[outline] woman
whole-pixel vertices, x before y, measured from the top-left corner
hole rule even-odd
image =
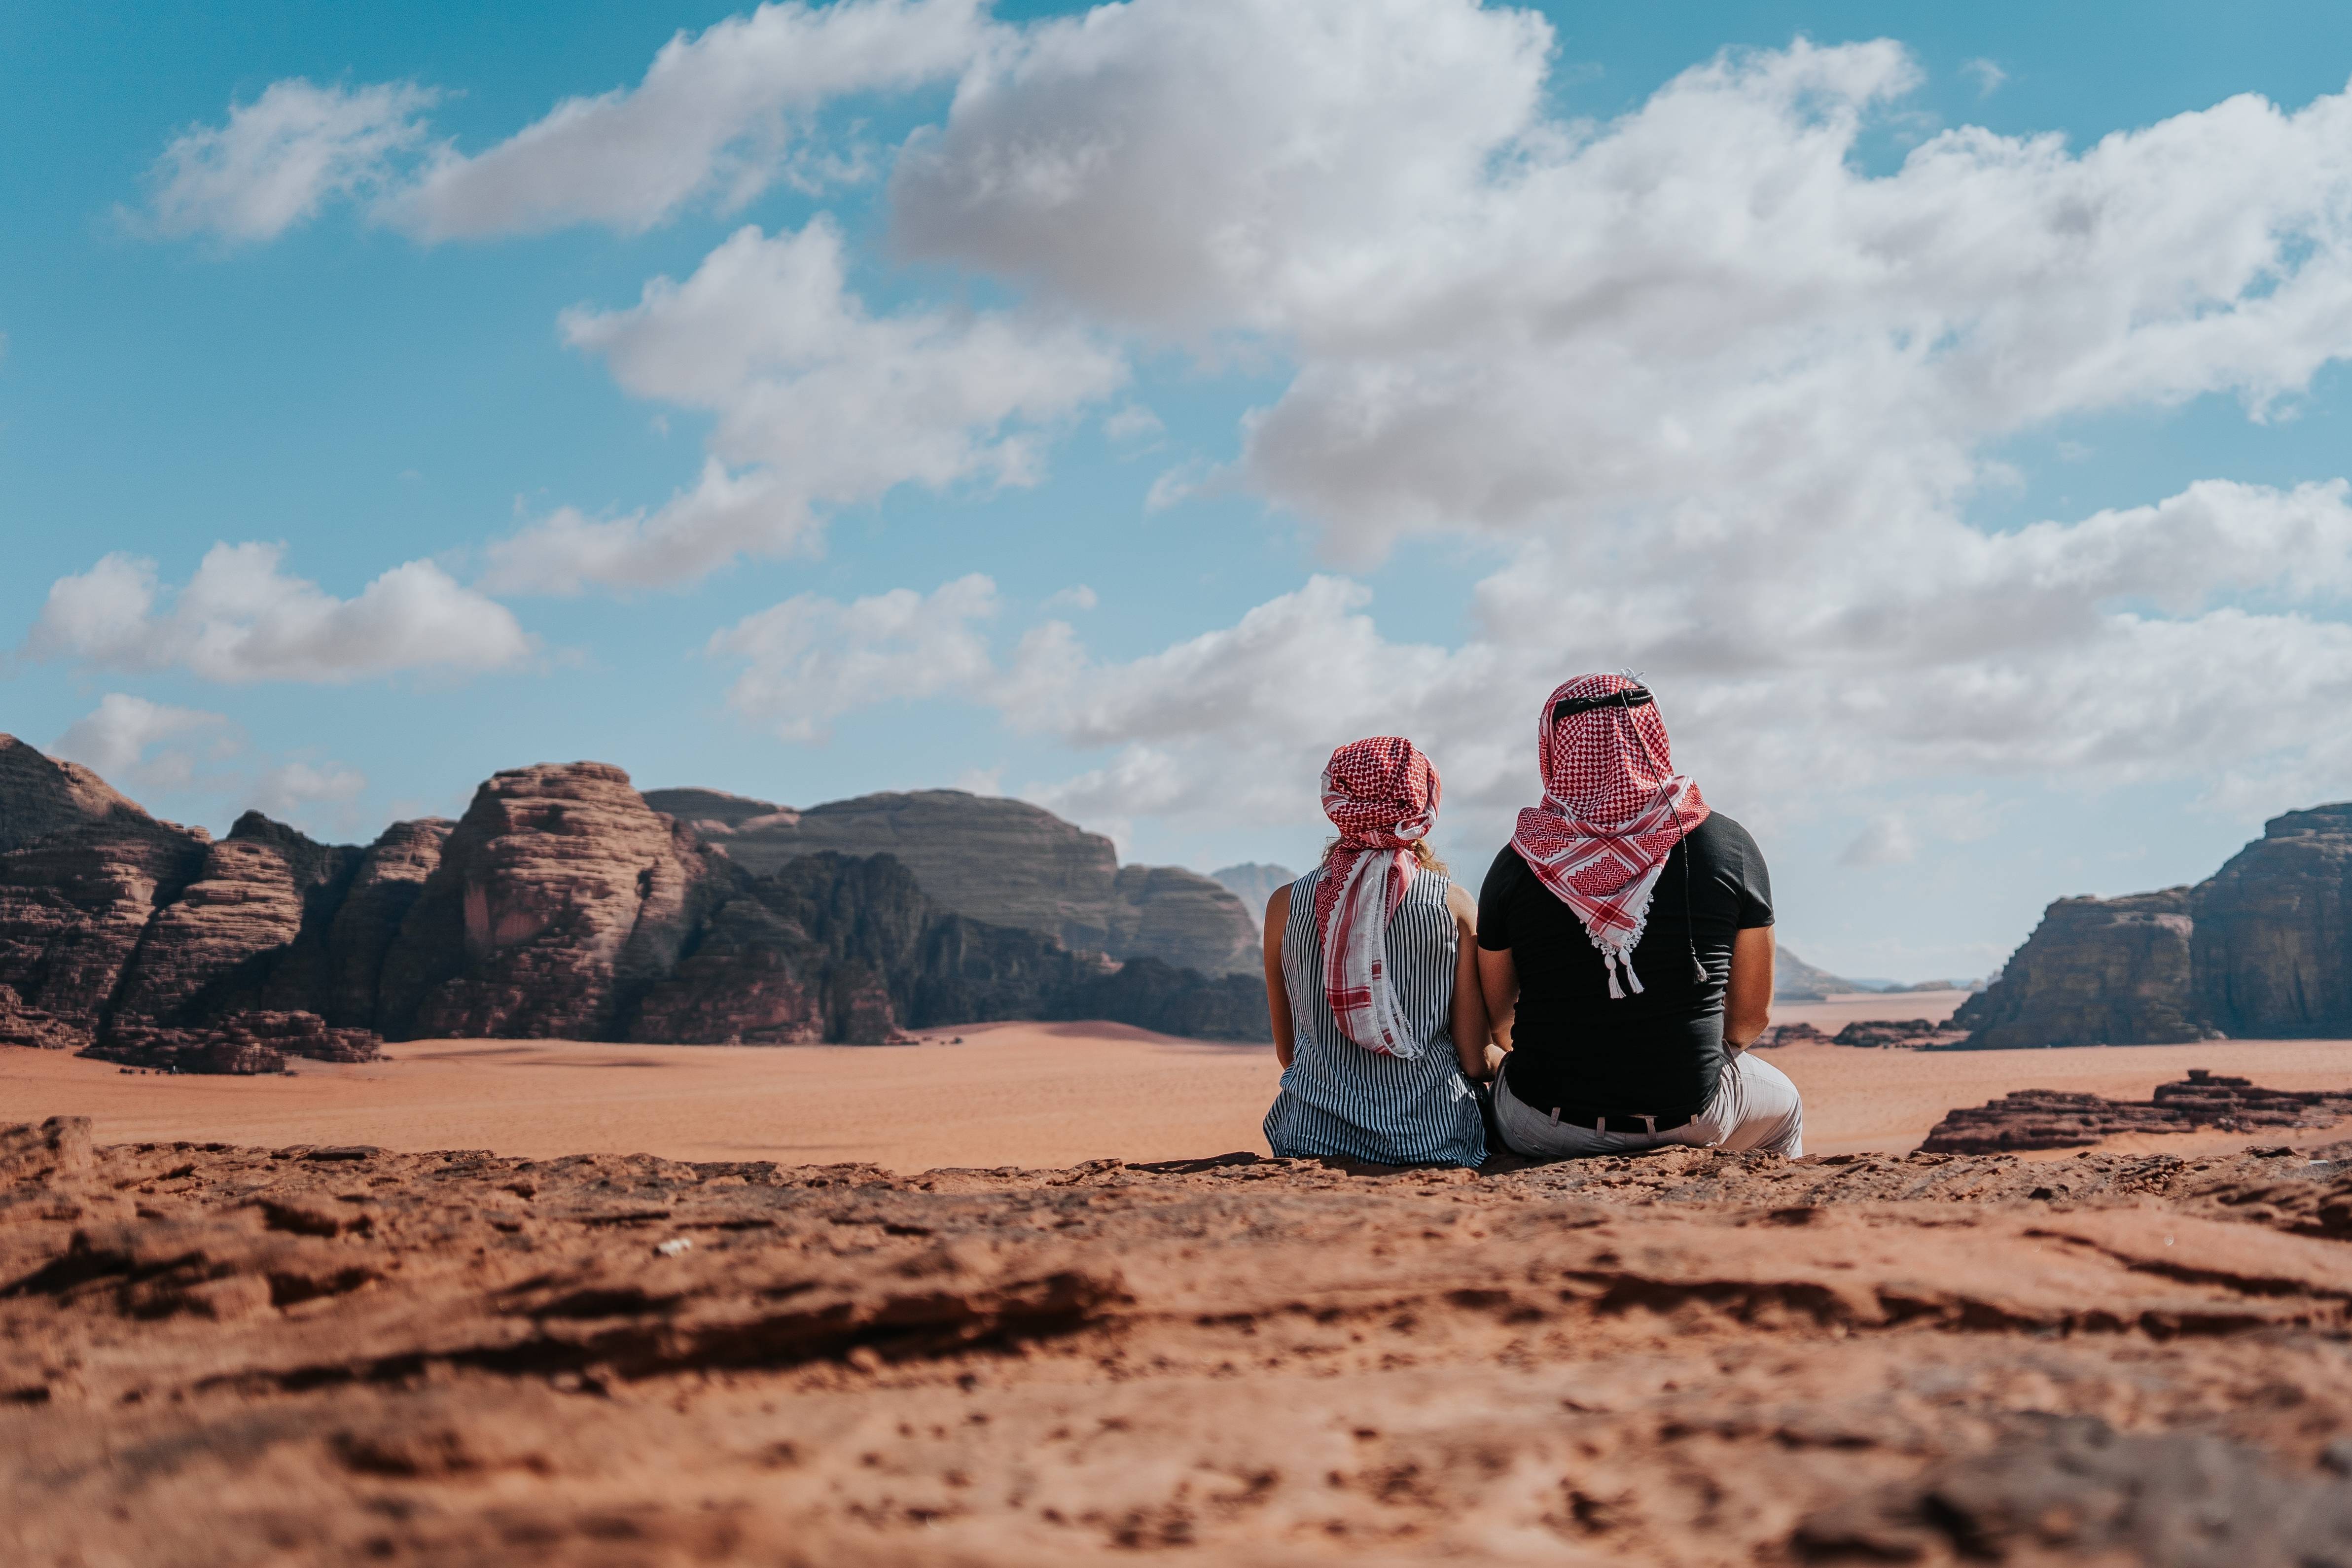
[[[1477,920],[1481,986],[1499,1042],[1494,1114],[1503,1142],[1520,1153],[1551,1157],[1622,1152],[1673,1143],[1801,1154],[1801,1098],[1780,1069],[1743,1052],[1768,1023],[1774,967],[1773,916],[1767,866],[1747,830],[1706,805],[1693,780],[1673,773],[1667,733],[1649,692],[1627,676],[1589,674],[1558,687],[1538,717],[1541,804],[1520,812],[1514,837],[1497,856],[1482,889]]]
[[[1286,1070],[1263,1130],[1276,1157],[1335,1157],[1379,1163],[1477,1166],[1487,1153],[1481,1115],[1465,1075],[1481,1069],[1488,1030],[1475,969],[1475,907],[1426,846],[1442,793],[1437,774],[1423,752],[1402,738],[1376,736],[1335,750],[1322,777],[1323,805],[1339,833],[1318,870],[1275,892],[1265,912],[1265,972],[1276,1055]]]

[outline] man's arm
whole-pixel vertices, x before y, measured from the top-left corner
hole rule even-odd
[[[1480,946],[1476,954],[1480,987],[1486,1005],[1490,1040],[1486,1051],[1486,1077],[1491,1080],[1504,1058],[1512,1048],[1512,1037],[1519,984],[1513,953],[1509,949],[1491,950]]]
[[[1772,926],[1744,928],[1737,932],[1732,952],[1726,1005],[1724,1041],[1727,1052],[1738,1053],[1751,1044],[1769,1024],[1774,981],[1776,941]]]
[[[1282,958],[1290,889],[1287,884],[1272,893],[1265,910],[1264,941],[1264,965],[1274,1043],[1278,1063],[1286,1069],[1291,1063],[1294,1047],[1294,1029]]]

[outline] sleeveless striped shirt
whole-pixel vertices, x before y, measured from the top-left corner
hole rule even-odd
[[[1389,969],[1402,1021],[1423,1049],[1411,1061],[1366,1050],[1341,1033],[1324,994],[1322,946],[1315,917],[1316,889],[1325,872],[1318,870],[1292,883],[1281,957],[1294,1026],[1293,1058],[1263,1129],[1276,1157],[1333,1157],[1391,1164],[1480,1165],[1486,1154],[1483,1125],[1473,1091],[1463,1078],[1450,1031],[1458,946],[1455,921],[1445,902],[1451,881],[1429,870],[1419,871],[1386,927]]]

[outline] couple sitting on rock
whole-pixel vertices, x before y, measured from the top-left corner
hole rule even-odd
[[[1404,1164],[1481,1165],[1490,1152],[1477,1084],[1491,1083],[1491,1125],[1509,1152],[1539,1158],[1622,1152],[1670,1144],[1801,1154],[1801,1102],[1786,1074],[1744,1051],[1767,1025],[1775,963],[1767,867],[1747,830],[1707,806],[1691,778],[1673,773],[1667,733],[1649,692],[1626,676],[1586,675],[1556,689],[1538,717],[1541,804],[1520,811],[1515,834],[1489,868],[1475,907],[1427,847],[1441,794],[1435,768],[1409,740],[1378,736],[1339,748],[1323,774],[1323,806],[1339,833],[1318,870],[1275,892],[1266,908],[1265,970],[1282,1089],[1263,1126],[1275,1155]]]

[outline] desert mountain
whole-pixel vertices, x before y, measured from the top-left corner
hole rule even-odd
[[[1041,931],[1076,952],[1102,952],[1116,959],[1147,957],[1208,974],[1257,973],[1261,965],[1253,910],[1213,879],[1181,868],[1119,866],[1112,842],[1024,802],[952,790],[876,794],[797,810],[714,791],[677,787],[646,792],[646,804],[684,822],[747,870],[770,873],[802,857],[829,852],[852,856],[890,854],[908,868],[929,899],[971,919]]]
[[[1212,879],[1234,894],[1254,916],[1262,911],[1273,892],[1296,879],[1297,875],[1286,867],[1266,863],[1248,862],[1227,867],[1212,873]]]
[[[1779,1001],[1816,1001],[1834,993],[1846,993],[1863,989],[1856,983],[1805,963],[1787,947],[1775,947],[1774,1000]]]
[[[2207,882],[2112,899],[2074,898],[2055,901],[1994,984],[1963,1005],[1954,1022],[1973,1031],[1967,1044],[1975,1048],[2181,1042],[2210,1037],[2332,1037],[2352,1033],[2352,803],[2279,816]]]
[[[154,819],[89,775],[0,736],[0,823],[11,825],[0,859],[0,1041],[93,1045],[98,1053],[206,1070],[265,1070],[287,1051],[348,1058],[364,1038],[476,1036],[699,1042],[882,1041],[902,1028],[1010,1017],[1100,1017],[1206,1037],[1262,1037],[1264,1000],[1249,976],[1209,977],[1143,956],[1120,963],[1026,928],[976,921],[932,900],[892,856],[788,855],[759,872],[646,803],[620,769],[594,762],[508,770],[482,784],[461,821],[398,822],[369,847],[327,846],[253,812],[219,840]],[[1116,873],[1149,883],[1156,868]]]

